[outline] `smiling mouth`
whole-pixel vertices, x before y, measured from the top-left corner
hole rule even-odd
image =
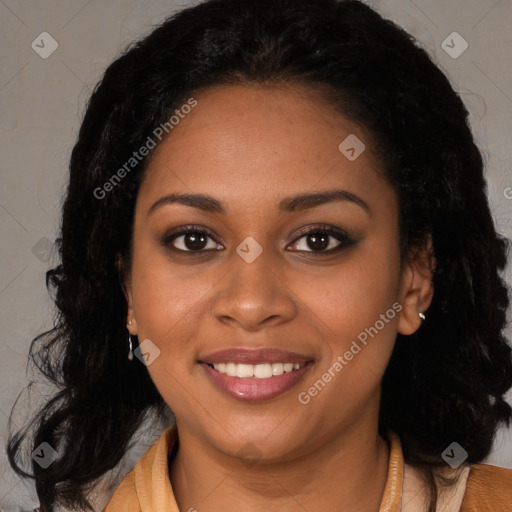
[[[312,368],[314,364],[314,360],[304,360],[300,362],[246,364],[230,362],[226,363],[219,363],[199,362],[210,381],[216,388],[239,401],[260,402],[275,398],[287,392],[297,385]]]
[[[209,363],[205,363],[210,367],[222,374],[224,374],[230,377],[247,378],[266,379],[279,376],[285,373],[290,373],[299,370],[308,363],[307,361],[300,363],[263,363],[259,364],[225,363],[219,363],[215,364]]]

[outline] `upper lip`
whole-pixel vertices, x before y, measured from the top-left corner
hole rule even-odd
[[[244,349],[242,348],[230,348],[217,351],[206,355],[199,358],[199,362],[215,364],[224,363],[258,364],[269,363],[303,363],[313,360],[309,356],[273,348]]]

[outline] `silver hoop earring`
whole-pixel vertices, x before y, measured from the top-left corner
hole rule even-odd
[[[426,318],[424,314],[425,313],[419,312],[421,313],[418,313],[420,318],[421,318],[421,319],[423,322]]]
[[[131,335],[130,333],[128,338],[129,340],[129,347],[128,360],[132,361],[133,360],[133,356],[132,343]]]

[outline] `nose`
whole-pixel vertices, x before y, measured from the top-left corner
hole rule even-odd
[[[212,311],[215,317],[222,323],[236,325],[250,332],[258,331],[271,325],[275,325],[287,322],[293,319],[297,313],[297,302],[290,287],[290,283],[286,282],[286,271],[280,269],[278,263],[271,261],[272,257],[269,251],[264,250],[258,258],[250,263],[246,261],[235,251],[229,263],[231,269],[218,285],[218,290],[213,298]]]

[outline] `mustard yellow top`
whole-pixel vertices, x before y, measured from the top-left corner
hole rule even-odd
[[[133,469],[124,477],[103,512],[180,512],[171,486],[168,470],[168,456],[177,441],[176,424],[164,431],[158,439],[141,458]],[[387,480],[379,512],[424,512],[426,508],[425,495],[425,485],[418,471],[404,462],[400,439],[394,432],[388,432],[387,439],[390,450]],[[436,512],[459,512],[465,510],[477,511],[473,506],[467,509],[468,498],[465,494],[468,476],[472,467],[485,468],[478,474],[487,474],[495,483],[497,478],[507,488],[512,479],[512,471],[494,466],[462,464],[457,470],[452,470],[447,466],[444,471],[447,476],[458,476],[458,482],[450,487],[438,487],[439,496]],[[501,512],[501,508],[489,508],[494,512]],[[489,504],[498,502],[484,496],[485,499],[490,499]],[[478,512],[489,510],[485,508],[478,508]]]

